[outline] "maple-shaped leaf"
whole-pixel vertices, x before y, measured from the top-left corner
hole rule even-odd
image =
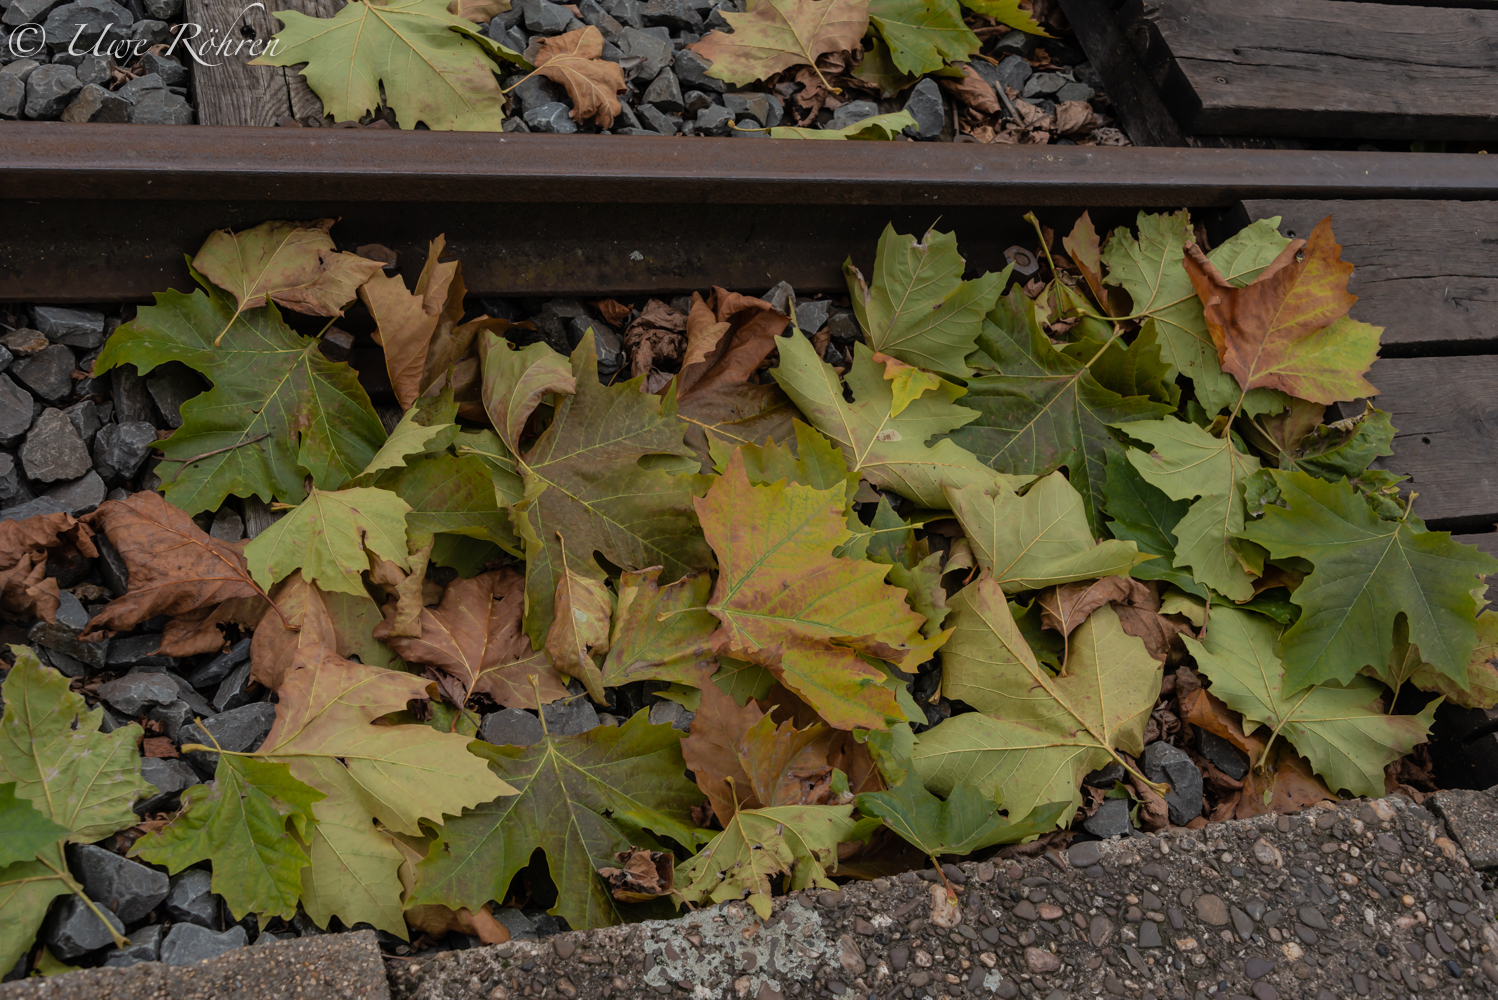
[[[702,40],[687,46],[711,63],[707,75],[739,86],[761,80],[797,65],[815,66],[818,56],[828,53],[858,50],[869,25],[867,0],[754,0],[744,13],[724,13],[733,32],[710,31]]]
[[[568,114],[576,122],[595,120],[600,128],[610,128],[621,111],[621,104],[617,96],[627,88],[624,73],[619,63],[602,58],[605,40],[598,28],[590,24],[580,29],[553,36],[541,37],[534,58],[536,73],[565,88],[574,105]]]
[[[267,300],[301,313],[322,316],[342,316],[344,307],[354,300],[357,288],[383,267],[380,262],[337,250],[328,232],[336,220],[327,217],[308,224],[280,221],[266,222],[237,234],[225,229],[211,233],[191,262],[193,269],[235,297],[239,312],[267,305]]]
[[[562,571],[558,576],[555,598],[555,616],[546,637],[545,648],[558,670],[581,681],[592,698],[601,703],[608,699],[603,687],[603,675],[593,658],[594,653],[601,656],[608,652],[614,600],[606,581],[574,572],[566,565],[565,546],[562,550]]]
[[[408,548],[426,545],[434,534],[445,533],[492,541],[509,551],[518,551],[521,542],[512,529],[509,514],[500,506],[491,468],[476,455],[436,454],[413,459],[402,468],[387,471],[374,480],[377,487],[396,496],[410,508],[406,515]]]
[[[846,379],[855,401],[847,402],[842,381],[833,367],[821,360],[806,337],[780,338],[780,364],[771,374],[815,427],[840,447],[849,469],[883,489],[889,489],[926,507],[944,507],[943,486],[989,485],[1002,480],[976,456],[942,437],[976,418],[973,412],[953,403],[964,391],[949,381],[909,402],[897,417],[892,414],[894,399],[892,384],[883,378],[883,366],[874,361],[870,350],[862,344],[854,344],[854,361]]]
[[[1252,282],[1240,288],[1227,280],[1194,244],[1188,245],[1184,266],[1203,305],[1207,324],[1224,371],[1234,376],[1245,390],[1260,388],[1277,389],[1304,400],[1323,404],[1372,396],[1379,391],[1363,377],[1376,358],[1382,329],[1351,319],[1346,313],[1358,298],[1345,290],[1354,266],[1341,260],[1328,217],[1318,224],[1307,241],[1294,241]]]
[[[1088,527],[1084,500],[1059,471],[1039,480],[1021,497],[1006,489],[975,486],[947,490],[948,503],[961,524],[980,565],[1009,594],[1073,581],[1129,574],[1134,566],[1147,561],[1132,542],[1116,540],[1095,541]]]
[[[663,587],[659,584],[660,566],[643,570],[622,572],[618,586],[618,600],[608,652],[603,665],[603,684],[612,687],[640,680],[652,680],[691,685],[699,684],[701,669],[713,666],[714,654],[711,639],[719,623],[705,608],[713,586],[710,574],[698,571]]]
[[[1141,553],[1158,557],[1139,563],[1129,573],[1139,580],[1162,580],[1204,599],[1207,591],[1193,579],[1189,570],[1177,569],[1173,564],[1178,541],[1173,530],[1191,508],[1190,500],[1174,500],[1145,480],[1125,454],[1115,452],[1108,455],[1104,489],[1108,532],[1116,539],[1133,542]]]
[[[688,902],[702,904],[745,898],[764,921],[771,917],[771,877],[788,874],[791,891],[812,887],[836,889],[826,872],[837,868],[837,845],[852,836],[857,825],[851,817],[852,805],[797,805],[738,811],[719,834],[694,857],[676,867],[676,892]]]
[[[1498,672],[1493,663],[1498,657],[1498,612],[1485,610],[1477,618],[1478,644],[1474,649],[1462,684],[1438,671],[1421,657],[1418,646],[1408,640],[1408,620],[1403,614],[1396,617],[1393,652],[1385,666],[1365,666],[1361,672],[1379,680],[1391,689],[1390,702],[1396,702],[1403,684],[1411,683],[1418,688],[1442,695],[1446,700],[1466,708],[1490,709],[1498,702]]]
[[[821,490],[782,482],[767,486],[752,486],[737,454],[697,506],[704,533],[719,559],[719,577],[708,608],[723,624],[713,641],[722,652],[764,665],[835,728],[881,728],[902,715],[890,691],[882,686],[884,673],[863,660],[860,653],[913,666],[927,658],[934,646],[920,637],[921,617],[905,605],[902,592],[883,583],[885,569],[877,564],[833,557],[832,550],[850,536],[843,519],[843,487]]]
[[[927,620],[921,631],[930,639],[937,635],[947,614],[946,592],[940,578],[954,567],[943,568],[943,552],[932,551],[927,540],[916,538],[913,528],[897,515],[885,497],[881,497],[870,523],[865,525],[854,510],[849,512],[847,525],[853,535],[833,553],[850,558],[863,558],[889,566],[887,582],[906,591],[907,604]]]
[[[156,304],[143,308],[111,337],[93,366],[95,376],[121,364],[134,364],[142,376],[167,361],[180,361],[207,377],[215,386],[181,405],[182,426],[158,445],[166,459],[157,467],[167,498],[188,514],[218,509],[229,494],[298,503],[305,495],[304,479],[309,475],[319,489],[337,489],[367,466],[387,436],[355,371],[345,363],[326,360],[317,340],[300,336],[287,327],[274,305],[235,315],[234,303],[225,293],[203,281],[204,289],[188,294],[172,291],[155,294]],[[214,337],[227,327],[232,350],[214,348]]]
[[[542,341],[516,350],[499,335],[486,332],[480,336],[484,406],[500,437],[512,456],[521,452],[520,442],[528,420],[548,393],[571,395],[576,392],[576,379],[568,358],[559,354]]]
[[[725,826],[739,807],[753,808],[764,804],[758,798],[736,750],[740,739],[766,715],[751,698],[741,704],[716,684],[701,684],[701,697],[690,726],[690,735],[680,741],[685,764],[709,802],[720,824]]]
[[[55,861],[52,868],[38,860],[18,861],[0,870],[0,963],[6,963],[12,969],[32,947],[53,900],[72,891],[62,861]]]
[[[899,111],[869,117],[839,129],[830,129],[789,126],[775,126],[766,130],[770,138],[785,139],[894,141],[908,128],[919,128],[919,124],[908,111]],[[860,69],[867,63],[866,58]]]
[[[1278,467],[1284,470],[1297,469],[1329,481],[1362,478],[1376,458],[1391,456],[1395,432],[1388,413],[1367,406],[1361,414],[1322,424],[1324,406],[1293,399],[1285,416],[1301,411],[1301,420],[1278,423],[1279,417],[1261,417],[1258,423],[1271,434],[1271,450],[1279,453]]]
[[[352,595],[339,592],[326,592],[304,580],[298,570],[284,580],[270,593],[278,613],[264,615],[254,629],[251,647],[251,680],[273,690],[277,689],[303,647],[321,644],[335,650],[341,657],[354,658],[368,665],[386,667],[398,661],[389,648],[374,638],[372,632],[381,621],[380,611],[368,594]]]
[[[1481,579],[1498,571],[1498,560],[1453,540],[1448,532],[1427,532],[1421,519],[1410,515],[1402,521],[1381,520],[1348,482],[1330,483],[1301,472],[1271,472],[1285,506],[1268,505],[1262,519],[1241,529],[1244,537],[1266,547],[1273,559],[1292,555],[1312,562],[1315,568],[1290,597],[1303,612],[1280,640],[1287,693],[1328,680],[1350,682],[1364,666],[1386,663],[1393,651],[1395,618],[1402,611],[1408,620],[1408,638],[1435,669],[1465,687],[1468,665],[1477,642],[1476,622],[1479,606],[1472,593]]]
[[[1124,449],[1110,431],[1108,425],[1141,420],[1171,412],[1173,407],[1142,397],[1124,397],[1100,385],[1087,366],[1059,352],[1050,342],[1036,319],[1034,304],[1019,288],[1000,298],[984,323],[977,343],[1003,374],[972,378],[959,405],[975,410],[979,417],[952,433],[952,439],[995,470],[1014,476],[1035,477],[1066,466],[1071,484],[1089,501],[1085,507],[1090,531],[1101,535],[1102,486],[1107,455]]]
[[[1062,801],[1039,806],[1026,816],[1013,818],[1003,812],[998,801],[965,784],[954,786],[945,801],[931,794],[917,777],[911,775],[903,782],[885,791],[859,794],[856,798],[857,809],[862,815],[878,817],[901,838],[934,859],[947,854],[965,855],[997,844],[1016,843],[1054,829],[1069,804]]]
[[[478,750],[517,793],[448,819],[425,859],[416,867],[417,885],[412,902],[473,907],[489,899],[506,899],[513,876],[528,865],[535,850],[542,850],[559,897],[550,911],[578,930],[618,923],[624,914],[594,870],[611,862],[617,852],[636,846],[661,849],[656,837],[665,837],[689,848],[701,839],[690,812],[703,798],[685,777],[678,733],[668,725],[651,725],[643,710],[618,727],[599,727],[575,736],[547,736],[530,747],[482,747]]]
[[[54,822],[34,807],[29,800],[17,797],[15,793],[15,781],[0,783],[0,869],[17,862],[29,862],[46,849],[68,838],[71,832],[68,828]]]
[[[681,372],[673,382],[682,404],[702,393],[744,385],[760,368],[765,359],[777,346],[779,336],[790,323],[790,318],[764,300],[715,287],[706,299],[694,292],[685,326],[687,341],[681,362]]]
[[[1243,482],[1261,467],[1258,459],[1238,451],[1229,432],[1218,438],[1194,424],[1169,416],[1153,421],[1134,421],[1122,426],[1126,433],[1153,446],[1150,453],[1131,448],[1126,456],[1144,480],[1176,501],[1193,501],[1183,518],[1169,528],[1176,538],[1174,567],[1191,569],[1193,579],[1235,601],[1246,601],[1254,597],[1253,580],[1262,570],[1262,555],[1253,553],[1240,537],[1246,518],[1243,496]]]
[[[1026,0],[963,0],[963,6],[982,16],[991,17],[1003,24],[1027,33],[1044,37],[1052,37],[1035,19],[1030,9],[1020,6]]]
[[[213,891],[222,897],[237,920],[249,913],[292,919],[302,890],[301,872],[310,860],[302,845],[309,840],[314,822],[313,804],[326,796],[291,776],[288,766],[239,755],[219,754],[214,782],[192,786],[182,794],[182,809],[165,826],[144,836],[131,847],[131,856],[165,867],[172,875],[200,861],[214,862]]]
[[[439,453],[452,444],[458,433],[458,425],[454,422],[459,408],[448,391],[438,395],[419,398],[411,408],[406,410],[387,440],[362,472],[357,485],[368,485],[368,480],[383,471],[405,467],[410,459],[416,456]]]
[[[822,490],[841,484],[845,489],[849,505],[858,489],[859,475],[849,467],[842,450],[828,438],[800,420],[795,418],[792,422],[793,436],[784,442],[771,439],[761,444],[749,443],[734,447],[720,446],[715,442],[712,450],[715,472],[724,473],[734,453],[740,453],[748,479],[756,485],[769,485],[781,480]]]
[[[963,783],[988,796],[1001,789],[1010,815],[1025,816],[1042,803],[1066,802],[1063,823],[1081,802],[1078,786],[1083,775],[1119,758],[1117,750],[1137,757],[1143,750],[1144,725],[1158,697],[1162,666],[1137,639],[1124,632],[1111,606],[1101,607],[1071,636],[1065,671],[1055,676],[1039,662],[1020,632],[1001,587],[984,574],[951,599],[953,636],[943,650],[943,694],[970,704],[978,711],[949,719],[919,736],[912,760],[926,786],[945,795]]]
[[[878,244],[872,280],[868,282],[848,258],[843,267],[855,313],[874,351],[951,377],[966,378],[970,372],[965,360],[972,352],[985,315],[992,308],[1007,279],[1007,271],[1001,274],[987,273],[969,282],[962,279],[966,263],[957,250],[955,234],[928,230],[922,239],[900,233],[887,224]],[[895,4],[922,9],[922,0],[894,0]]]
[[[408,701],[427,699],[426,680],[412,674],[370,667],[344,660],[323,646],[304,648],[279,689],[276,722],[255,756],[289,765],[292,777],[327,796],[312,805],[317,822],[310,840],[310,866],[303,871],[303,905],[320,926],[336,915],[348,924],[364,921],[404,937],[397,872],[402,856],[374,821],[393,833],[423,837],[422,823],[440,827],[446,817],[501,795],[514,794],[514,789],[493,775],[482,760],[469,752],[469,739],[421,725],[375,725],[376,719],[405,710]]]
[[[537,695],[546,704],[566,695],[566,688],[544,650],[534,650],[521,628],[524,596],[524,577],[508,568],[452,580],[445,588],[439,605],[421,609],[419,637],[403,637],[389,634],[388,620],[395,610],[387,605],[387,624],[375,632],[407,662],[431,665],[454,678],[462,687],[464,702],[475,693],[486,694],[505,707],[536,707]],[[529,676],[537,677],[537,688],[531,687]]]
[[[876,352],[873,356],[873,360],[885,366],[884,378],[892,384],[893,396],[891,415],[896,417],[912,402],[917,399],[926,391],[939,389],[943,381],[939,376],[896,359]]]
[[[1144,331],[1156,334],[1163,359],[1181,374],[1191,378],[1198,399],[1211,415],[1233,406],[1243,392],[1233,379],[1222,371],[1203,311],[1184,266],[1185,246],[1195,239],[1189,214],[1185,210],[1171,214],[1139,213],[1137,239],[1124,228],[1116,229],[1102,252],[1108,271],[1104,283],[1122,287],[1131,297],[1134,315],[1142,316]],[[1227,281],[1238,287],[1257,277],[1290,243],[1276,232],[1278,217],[1256,222],[1219,245],[1208,257]],[[1278,410],[1282,405],[1274,394],[1261,389],[1245,395],[1241,412],[1250,416]]]
[[[1218,607],[1213,610],[1204,639],[1184,638],[1202,673],[1212,681],[1211,693],[1243,715],[1245,732],[1262,725],[1289,741],[1307,757],[1332,790],[1345,789],[1354,795],[1376,797],[1384,793],[1384,767],[1409,753],[1418,744],[1424,742],[1440,699],[1433,700],[1419,716],[1386,715],[1378,683],[1358,676],[1344,685],[1318,684],[1296,695],[1286,682],[1285,667],[1274,653],[1280,626],[1264,617],[1232,608]]]
[[[252,600],[264,610],[264,592],[251,577],[241,544],[227,542],[204,532],[188,515],[154,492],[143,491],[119,500],[108,500],[84,519],[87,524],[104,533],[124,561],[128,572],[128,590],[92,616],[86,638],[98,638],[114,630],[127,629],[158,615],[182,616],[229,602]]]
[[[504,98],[495,75],[499,68],[485,52],[524,63],[517,55],[481,39],[472,21],[449,12],[447,0],[387,0],[387,2],[350,2],[331,18],[311,17],[293,10],[280,10],[275,15],[285,27],[275,36],[276,45],[249,65],[302,66],[299,72],[322,101],[325,111],[339,121],[355,121],[385,105],[391,107],[403,129],[412,129],[420,122],[435,130],[497,131],[504,117]]]
[[[711,555],[696,528],[688,478],[640,461],[647,456],[693,457],[683,440],[683,424],[675,418],[673,394],[662,399],[640,392],[642,377],[607,387],[599,383],[593,336],[586,335],[570,358],[578,392],[559,400],[549,426],[519,461],[526,499],[511,510],[516,529],[526,541],[527,585],[526,630],[534,642],[541,643],[552,621],[556,583],[562,567],[558,531],[565,540],[568,563],[578,572],[596,572],[595,551],[621,570],[661,566],[668,581],[711,565]]]
[[[405,518],[410,508],[399,496],[386,490],[365,487],[328,492],[314,488],[303,503],[283,516],[244,547],[244,555],[254,581],[267,588],[299,569],[304,579],[326,591],[337,591],[357,596],[366,593],[360,573],[368,569],[370,555],[391,561],[404,570],[410,568],[407,552]]]
[[[948,62],[964,62],[981,48],[980,40],[963,21],[962,9],[957,0],[869,0],[868,13],[870,25],[887,41],[894,65],[902,72],[918,76],[941,69]]]

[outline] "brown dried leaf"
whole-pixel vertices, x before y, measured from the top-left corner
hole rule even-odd
[[[580,122],[594,118],[600,127],[609,128],[623,108],[616,95],[626,89],[623,71],[618,63],[602,59],[604,39],[597,27],[589,26],[556,36],[541,38],[534,60],[537,72],[565,88],[574,105],[570,113],[573,120]]]
[[[84,519],[91,528],[102,530],[128,565],[128,592],[107,605],[90,621],[85,640],[96,640],[112,630],[130,628],[155,615],[186,615],[233,600],[265,595],[251,577],[243,552],[243,543],[229,543],[204,533],[187,515],[153,491],[143,491],[122,500],[108,501]]]
[[[712,683],[704,671],[701,686],[701,701],[690,727],[690,735],[680,742],[683,758],[702,792],[706,794],[719,821],[725,828],[739,807],[758,808],[764,805],[756,796],[751,780],[737,753],[738,741],[766,715],[752,700],[742,706]]]
[[[143,757],[162,759],[175,759],[181,756],[172,740],[168,737],[147,737],[142,740],[141,751]]]
[[[603,687],[603,675],[592,655],[608,653],[614,599],[605,581],[574,572],[568,565],[563,548],[562,571],[558,576],[555,594],[555,613],[544,645],[556,669],[581,681],[592,698],[601,703],[608,699]]]
[[[995,115],[1001,113],[1002,107],[993,86],[976,72],[968,63],[961,63],[957,68],[961,68],[963,75],[961,79],[941,78],[939,82],[944,89],[957,100],[982,115]]]
[[[1068,636],[1094,611],[1105,603],[1148,604],[1153,597],[1147,587],[1138,581],[1126,576],[1111,576],[1099,580],[1081,581],[1049,588],[1040,597],[1042,626]]]
[[[631,373],[635,376],[645,375],[658,366],[660,362],[680,363],[687,348],[687,318],[659,299],[650,299],[637,319],[624,331],[624,343],[631,356]]]
[[[226,641],[221,626],[232,624],[248,629],[253,628],[263,619],[270,606],[266,599],[258,595],[245,598],[237,598],[172,619],[164,629],[158,652],[162,655],[181,657],[222,651]]]
[[[1077,100],[1064,102],[1056,106],[1055,116],[1057,133],[1061,135],[1075,135],[1092,131],[1096,127],[1097,121],[1090,104],[1086,101]]]
[[[401,277],[376,274],[359,288],[359,294],[377,323],[375,339],[384,349],[388,374],[398,402],[406,410],[425,389],[428,357],[438,340],[449,336],[462,317],[465,290],[459,261],[439,261],[445,246],[445,236],[439,236],[430,243],[428,258],[414,290],[408,291]]]
[[[511,939],[509,929],[494,917],[487,902],[475,912],[464,908],[453,910],[445,906],[434,904],[421,904],[406,909],[403,913],[406,923],[413,929],[437,939],[453,931],[480,938],[485,944],[493,945],[505,943]]]
[[[494,17],[512,9],[512,0],[452,0],[448,5],[448,13],[470,20],[478,24],[485,24]]]
[[[678,399],[684,401],[696,393],[729,385],[745,384],[776,345],[775,340],[791,321],[763,300],[716,288],[706,302],[695,292],[686,326],[687,348],[678,380]]]
[[[60,593],[56,579],[46,576],[47,553],[49,549],[67,546],[90,558],[97,557],[90,526],[65,513],[51,513],[18,520],[0,521],[0,613],[29,620],[33,616],[52,623],[60,603]]]
[[[826,804],[830,796],[831,765],[827,761],[827,746],[831,730],[817,721],[800,730],[789,720],[777,726],[768,714],[746,731],[736,744],[735,750],[757,799],[763,805]]]
[[[599,311],[607,323],[616,328],[620,327],[627,322],[632,312],[631,307],[614,299],[596,300],[592,303]],[[659,300],[650,300],[654,303]]]
[[[1336,797],[1314,773],[1309,762],[1290,748],[1285,740],[1276,740],[1269,767],[1262,770],[1257,766],[1264,752],[1265,742],[1258,737],[1244,734],[1241,727],[1241,716],[1205,689],[1198,688],[1181,696],[1180,703],[1186,721],[1222,738],[1247,755],[1252,765],[1244,780],[1234,818],[1245,818],[1266,813],[1292,814],[1325,800],[1335,801]]]
[[[615,899],[626,902],[645,902],[671,894],[674,884],[674,857],[671,853],[632,847],[627,851],[617,852],[615,856],[622,868],[606,867],[596,869],[608,884]]]
[[[393,608],[386,607],[386,622],[376,628],[375,637],[386,641],[406,661],[431,665],[461,681],[469,695],[483,692],[505,707],[536,707],[536,696],[527,676],[537,675],[541,701],[546,704],[566,695],[565,688],[545,651],[534,651],[521,628],[524,596],[524,575],[507,568],[449,582],[437,608],[423,608],[420,614],[421,634],[418,638],[390,636],[386,625],[393,619]]]

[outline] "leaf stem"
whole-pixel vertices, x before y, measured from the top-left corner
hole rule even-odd
[[[35,857],[45,866],[54,872],[74,894],[78,896],[100,921],[109,933],[116,947],[123,949],[129,945],[128,939],[115,930],[114,926],[103,913],[95,902],[86,895],[82,887],[71,876],[64,864],[60,867],[39,854]],[[58,848],[60,855],[63,849],[59,844]]]
[[[184,460],[163,458],[160,464],[173,463],[178,463],[185,466],[206,458],[252,444],[256,443],[271,436],[269,431],[256,437],[223,447],[205,452]],[[158,444],[152,447],[160,447]]]
[[[1033,212],[1026,212],[1024,219],[1029,222],[1035,230],[1040,241],[1041,248],[1045,255],[1054,277],[1056,273],[1055,263],[1045,238],[1043,228]]]

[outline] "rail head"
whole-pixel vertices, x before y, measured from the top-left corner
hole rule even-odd
[[[335,129],[156,126],[10,122],[0,124],[0,200],[176,200],[412,202],[799,204],[835,205],[1224,206],[1244,198],[1409,198],[1471,200],[1498,198],[1498,157],[1369,152],[996,145],[945,143],[722,139]]]

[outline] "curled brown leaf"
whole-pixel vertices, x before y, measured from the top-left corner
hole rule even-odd
[[[601,128],[609,128],[623,108],[616,95],[626,89],[623,71],[617,62],[602,59],[604,39],[599,29],[589,24],[584,28],[549,37],[541,38],[533,59],[537,73],[564,87],[574,103],[570,115],[577,122],[595,119]]]
[[[632,847],[629,851],[617,852],[615,856],[621,867],[603,867],[596,870],[607,883],[614,898],[626,902],[645,902],[670,894],[674,885],[674,857],[671,853]]]
[[[80,555],[90,558],[98,556],[89,525],[76,520],[68,513],[52,513],[21,519],[0,521],[0,612],[14,617],[28,619],[36,617],[51,623],[60,604],[60,592],[56,579],[45,576],[49,550],[66,547],[76,549]]]

